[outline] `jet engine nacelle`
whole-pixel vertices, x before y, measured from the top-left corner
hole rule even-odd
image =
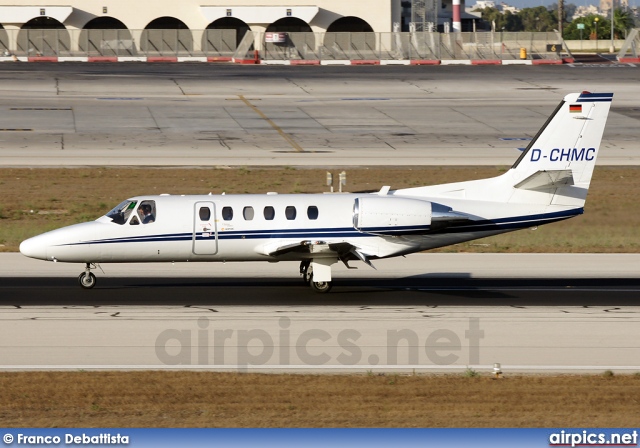
[[[353,222],[354,228],[361,232],[384,235],[400,235],[425,233],[430,230],[432,215],[432,206],[431,202],[415,199],[391,197],[362,197],[354,199]]]

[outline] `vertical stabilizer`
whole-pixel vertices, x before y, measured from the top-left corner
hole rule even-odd
[[[584,205],[598,154],[613,94],[581,92],[566,95],[512,167],[505,174],[493,178],[398,190],[392,193],[397,195],[438,197],[454,199],[491,201],[497,203],[526,204],[536,206],[541,214],[549,205],[579,209]]]
[[[567,95],[513,166],[512,169],[519,182],[539,172],[570,172],[576,187],[587,189],[591,180],[613,95],[612,93],[592,93],[585,92]]]

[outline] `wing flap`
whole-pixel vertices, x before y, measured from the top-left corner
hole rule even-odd
[[[329,242],[303,240],[298,242],[288,244],[274,243],[260,247],[257,252],[270,256],[275,257],[290,253],[310,254],[310,256],[317,255],[334,255],[342,260],[348,266],[347,262],[351,259],[359,259],[368,265],[373,268],[373,266],[370,260],[372,256],[356,246],[347,242],[337,242],[333,243]]]

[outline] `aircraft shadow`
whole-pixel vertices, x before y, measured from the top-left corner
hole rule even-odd
[[[448,275],[437,274],[390,279],[337,279],[330,294],[316,294],[299,279],[283,278],[256,279],[238,278],[98,278],[98,285],[92,290],[81,290],[75,278],[3,278],[0,288],[0,306],[104,306],[115,305],[160,306],[222,306],[226,305],[245,306],[279,305],[284,306],[326,305],[331,306],[530,306],[632,306],[637,304],[640,280],[635,278],[547,279],[499,278],[475,279],[463,274]]]

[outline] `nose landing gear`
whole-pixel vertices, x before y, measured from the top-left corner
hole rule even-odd
[[[95,275],[91,273],[91,269],[96,267],[91,263],[86,263],[85,271],[80,274],[78,278],[78,282],[83,289],[90,289],[95,286],[97,281]]]

